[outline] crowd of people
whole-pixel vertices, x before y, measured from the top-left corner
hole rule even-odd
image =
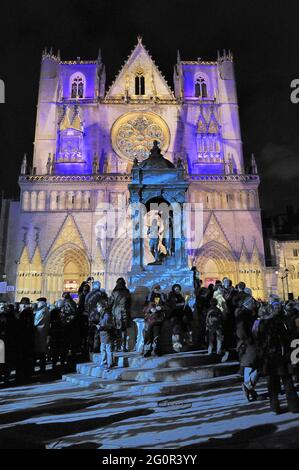
[[[277,414],[281,413],[279,398],[281,390],[281,383],[283,383],[289,410],[293,412],[299,412],[299,403],[293,379],[294,375],[298,379],[298,365],[292,361],[292,345],[295,339],[299,339],[299,301],[282,301],[277,295],[270,295],[267,302],[254,299],[251,289],[241,282],[234,288],[230,279],[224,278],[222,282],[216,281],[215,285],[210,285],[206,288],[200,285],[196,292],[198,315],[201,320],[206,326],[208,349],[208,353],[212,354],[215,347],[217,354],[222,355],[222,360],[226,360],[229,351],[236,349],[238,353],[241,368],[244,378],[242,388],[248,401],[258,400],[258,395],[255,389],[260,377],[266,377],[271,410]]]
[[[174,284],[170,292],[165,294],[158,284],[154,285],[140,310],[140,317],[144,317],[144,357],[163,354],[162,332],[168,330],[173,351],[179,352],[187,348],[195,349],[207,347],[209,355],[218,355],[220,361],[225,362],[237,350],[244,378],[243,391],[248,401],[258,400],[258,395],[255,388],[260,378],[266,376],[271,408],[275,413],[281,413],[279,394],[283,383],[290,411],[299,412],[299,404],[293,378],[298,371],[296,364],[291,363],[292,341],[299,338],[299,302],[293,301],[284,302],[272,294],[267,302],[254,299],[251,290],[241,281],[235,288],[227,277],[205,287],[194,268],[194,292],[184,297],[180,284]],[[22,383],[31,379],[37,367],[43,374],[49,361],[54,369],[66,365],[70,358],[77,354],[86,355],[90,352],[101,352],[101,366],[110,369],[114,366],[114,351],[128,351],[128,329],[132,326],[131,311],[132,296],[123,278],[119,278],[109,297],[99,282],[89,278],[79,287],[77,303],[67,291],[53,304],[48,304],[46,298],[42,297],[32,304],[29,298],[23,297],[19,303],[10,304],[0,299],[0,337],[5,343],[5,364],[0,365],[0,372],[4,381],[8,381],[14,369],[17,382]]]

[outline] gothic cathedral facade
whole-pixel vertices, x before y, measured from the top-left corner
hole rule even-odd
[[[108,90],[105,83],[105,68],[100,53],[96,61],[63,61],[51,52],[44,51],[42,58],[34,145],[33,166],[29,171],[25,156],[19,181],[21,191],[20,202],[11,202],[8,226],[6,258],[6,274],[8,283],[15,286],[16,301],[25,295],[35,299],[44,294],[51,302],[60,297],[63,290],[76,291],[80,282],[90,275],[101,280],[103,286],[109,291],[118,276],[127,277],[131,265],[132,253],[131,241],[126,238],[112,239],[103,244],[97,229],[103,203],[110,204],[118,210],[129,205],[128,188],[134,159],[142,160],[148,156],[153,140],[157,140],[164,156],[175,163],[181,159],[189,185],[188,200],[203,204],[203,238],[201,244],[189,258],[190,267],[196,265],[205,284],[227,276],[235,283],[242,280],[252,288],[254,297],[263,297],[265,285],[264,251],[258,193],[259,179],[254,158],[250,170],[245,172],[241,138],[233,60],[231,53],[225,53],[214,61],[183,61],[178,54],[174,72],[174,92],[169,86],[140,39],[138,43]]]

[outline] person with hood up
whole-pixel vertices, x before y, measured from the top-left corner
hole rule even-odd
[[[152,355],[152,352],[155,355],[159,355],[159,339],[162,325],[165,318],[165,313],[167,309],[167,298],[165,294],[161,291],[160,285],[155,285],[149,295],[147,303],[144,309],[144,319],[145,323],[144,330],[144,357],[148,357]]]
[[[131,296],[130,292],[127,287],[124,278],[117,278],[116,285],[112,292],[109,304],[111,308],[114,320],[116,331],[116,345],[117,351],[127,351],[127,329],[130,325],[130,318]]]

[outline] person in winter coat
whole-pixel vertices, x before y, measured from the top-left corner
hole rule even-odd
[[[67,342],[67,347],[69,354],[73,354],[80,351],[80,336],[77,306],[76,302],[72,298],[70,292],[64,292],[62,296],[63,303],[61,309],[64,324],[65,334],[65,338]]]
[[[85,310],[85,301],[87,296],[90,291],[90,284],[85,280],[81,290],[79,288],[78,317],[78,328],[80,335],[80,340],[81,348],[82,352],[88,352],[88,314]]]
[[[202,281],[200,281],[201,286],[196,296],[196,311],[199,324],[199,337],[198,339],[201,345],[205,345],[206,339],[206,319],[207,313],[210,307],[210,303],[214,293],[214,285],[209,283],[209,287],[205,287],[202,285]]]
[[[296,303],[292,301],[290,301],[285,305],[284,309],[285,313],[285,317],[291,336],[292,340],[295,339],[299,339],[299,308],[298,310]]]
[[[207,313],[206,320],[206,330],[208,334],[208,354],[211,355],[215,346],[215,339],[216,341],[217,348],[216,350],[218,355],[222,355],[223,335],[223,315],[221,311],[218,307],[218,303],[216,298],[211,299],[211,304],[210,308]]]
[[[50,312],[49,346],[53,367],[55,369],[59,360],[62,366],[65,364],[67,357],[67,344],[65,336],[65,325],[63,319],[62,309],[64,301],[60,300],[55,303],[57,304],[50,306]]]
[[[216,280],[214,295],[213,294],[213,298],[217,300],[217,306],[220,310],[222,313],[223,324],[222,325],[222,333],[223,337],[222,346],[224,350],[224,344],[227,344],[226,338],[227,337],[223,334],[227,332],[227,328],[226,327],[228,319],[228,309],[226,301],[224,296],[225,292],[225,290],[220,281],[219,280],[218,284]],[[228,360],[229,356],[229,350],[225,348],[224,353],[221,362],[225,362]]]
[[[17,353],[18,344],[17,343],[17,333],[18,329],[14,306],[13,304],[8,304],[6,308],[6,340],[5,349],[6,361],[5,359],[6,364],[6,368],[7,376],[10,375],[11,370],[16,367]]]
[[[48,342],[48,337],[50,325],[50,314],[47,305],[47,298],[42,297],[37,300],[37,308],[34,314],[35,338],[35,353],[36,359],[39,359],[40,371],[42,373],[44,373],[46,368],[46,357]]]
[[[127,328],[129,327],[131,319],[130,318],[131,296],[130,291],[127,289],[125,280],[123,278],[119,278],[116,282],[116,285],[112,292],[109,304],[112,310],[113,317],[116,330],[116,346],[118,351],[127,351],[127,346],[126,342],[127,340]]]
[[[235,311],[236,334],[238,339],[237,348],[239,355],[240,365],[244,373],[244,382],[242,386],[244,394],[248,401],[255,401],[258,397],[255,388],[259,377],[257,369],[258,360],[257,355],[257,349],[253,335],[252,330],[255,321],[257,317],[257,312],[255,306],[255,300],[253,299],[251,289],[245,288],[244,292],[248,295],[242,300],[240,299],[239,304]]]
[[[182,294],[182,290],[180,284],[174,284],[171,291],[168,296],[168,309],[167,318],[171,320],[172,326],[172,339],[173,347],[174,351],[179,352],[183,349],[183,335],[187,336],[191,344],[192,340],[192,329],[191,325],[192,317],[192,311]]]
[[[100,281],[94,281],[92,285],[91,291],[86,295],[85,302],[85,311],[88,316],[88,346],[90,352],[98,352],[99,348],[99,338],[97,326],[96,326],[99,322],[99,317],[97,309],[97,304],[106,301],[108,297],[105,291],[101,289],[101,285]]]
[[[153,289],[149,295],[149,299],[144,309],[144,320],[145,324],[144,329],[144,357],[148,357],[152,355],[152,352],[155,355],[159,355],[159,339],[162,325],[165,318],[165,314],[167,310],[167,300],[165,294],[162,293],[159,285],[155,285]]]
[[[282,380],[286,394],[289,410],[295,413],[299,413],[299,403],[298,398],[292,377],[292,369],[290,361],[290,336],[283,313],[281,303],[277,301],[275,301],[263,308],[262,317],[256,321],[253,327],[253,331],[257,342],[258,362],[258,370],[260,375],[267,377],[267,383],[270,401],[270,409],[277,414],[281,413],[279,398],[279,394]]]
[[[227,306],[226,301],[224,297],[224,289],[221,284],[218,284],[215,288],[213,298],[217,300],[217,306],[221,311],[223,315],[223,318],[225,318],[227,314]]]
[[[98,303],[97,308],[99,315],[98,332],[99,330],[100,338],[101,366],[102,367],[106,366],[107,369],[111,369],[113,366],[113,350],[115,338],[115,329],[113,316],[107,299]]]
[[[17,321],[15,317],[14,309],[13,305],[6,304],[6,302],[0,301],[0,338],[4,343],[5,363],[3,364],[0,363],[0,375],[3,375],[5,383],[9,380],[10,374],[16,363],[17,339]]]
[[[35,336],[34,313],[30,303],[30,299],[24,296],[19,303],[19,314],[17,322],[17,353],[16,376],[18,382],[28,381],[32,376],[34,371],[35,355]]]
[[[236,342],[235,331],[236,327],[235,322],[235,307],[233,304],[233,299],[237,292],[233,286],[231,280],[227,278],[224,278],[222,283],[223,287],[223,296],[225,300],[226,304],[226,313],[223,332],[225,341],[224,342],[224,348],[228,350],[228,349],[236,347]]]

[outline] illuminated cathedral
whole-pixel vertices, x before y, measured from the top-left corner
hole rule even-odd
[[[203,204],[203,239],[198,249],[188,254],[189,267],[196,266],[205,285],[227,276],[235,283],[242,280],[251,287],[256,298],[264,296],[265,282],[264,252],[258,192],[259,178],[253,157],[250,169],[245,172],[232,53],[225,52],[212,61],[197,60],[193,61],[181,60],[179,52],[174,69],[174,90],[169,86],[139,37],[136,45],[110,87],[106,86],[105,67],[100,52],[96,60],[80,60],[64,61],[59,56],[45,50],[42,57],[37,110],[33,162],[30,170],[25,155],[19,179],[21,201],[10,204],[6,257],[6,274],[8,283],[15,286],[16,301],[25,295],[34,300],[42,295],[53,301],[60,297],[63,290],[75,292],[82,281],[89,275],[101,280],[103,286],[110,292],[118,276],[127,277],[132,265],[132,242],[126,238],[108,238],[105,244],[101,243],[97,226],[104,202],[118,209],[129,205],[129,189],[135,160],[141,162],[147,158],[156,139],[164,157],[176,165],[178,160],[183,167],[188,185],[187,199]]]

